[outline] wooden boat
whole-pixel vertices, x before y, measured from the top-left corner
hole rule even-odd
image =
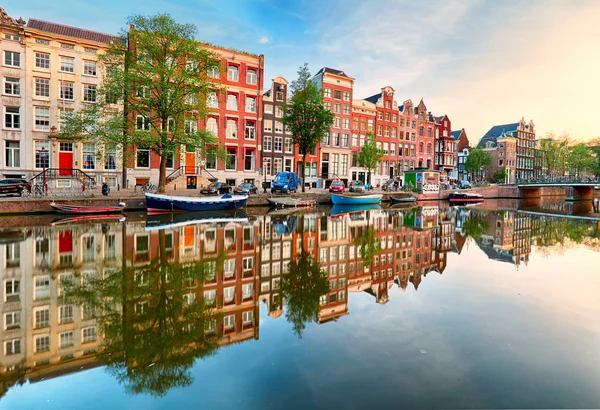
[[[373,194],[357,195],[339,194],[335,194],[331,193],[331,199],[334,205],[355,205],[376,204],[382,201],[383,194]]]
[[[164,214],[147,214],[145,231],[154,231],[168,228],[171,229],[189,225],[204,224],[228,224],[232,223],[239,224],[247,224],[249,221],[246,210],[240,210],[208,211]]]
[[[147,209],[149,213],[171,212],[194,211],[210,211],[239,209],[246,205],[248,199],[248,195],[235,195],[225,194],[219,197],[187,197],[145,193]]]
[[[49,205],[59,213],[64,214],[74,215],[87,214],[102,214],[122,212],[125,208],[126,204],[122,202],[115,206],[87,206],[79,205],[57,204],[53,202]]]
[[[403,197],[394,196],[390,196],[390,200],[392,205],[394,204],[405,203],[410,203],[415,202],[417,201],[417,197],[413,196]]]
[[[312,207],[316,206],[316,200],[314,199],[299,198],[285,197],[272,197],[266,199],[272,206],[280,208],[291,207]]]
[[[61,225],[81,223],[100,222],[124,222],[126,219],[126,217],[122,215],[106,215],[97,214],[93,215],[85,215],[67,218],[64,218],[56,220],[51,223],[52,226],[57,226]]]
[[[484,201],[484,196],[480,194],[465,192],[457,191],[450,193],[448,198],[451,203],[471,203],[480,202]]]

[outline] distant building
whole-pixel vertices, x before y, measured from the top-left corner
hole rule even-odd
[[[455,142],[454,159],[454,168],[449,174],[451,179],[459,181],[463,179],[461,175],[463,174],[459,175],[458,164],[458,157],[459,153],[469,146],[469,141],[466,132],[464,128],[460,130],[451,131],[451,135]],[[463,166],[463,172],[464,170],[464,164]]]
[[[399,168],[402,163],[402,171],[404,172],[415,169],[416,165],[417,139],[416,135],[417,121],[415,110],[412,100],[409,99],[404,101],[402,105],[398,107],[399,115],[399,122],[398,126],[399,132],[399,146],[398,150],[399,162]]]
[[[353,100],[352,109],[352,129],[351,148],[352,152],[350,168],[351,180],[359,180],[366,183],[366,176],[367,172],[364,168],[359,166],[357,158],[360,151],[365,142],[367,132],[375,133],[376,105],[366,100]]]
[[[491,157],[490,165],[486,167],[486,176],[493,179],[499,173],[504,170],[505,176],[503,181],[497,181],[503,183],[514,183],[516,178],[517,146],[518,140],[510,134],[504,133],[494,140],[490,139],[484,145],[483,150],[489,153]]]
[[[440,171],[440,180],[443,182],[447,182],[454,168],[455,141],[451,134],[451,121],[447,115],[442,115],[444,116],[433,117],[435,125],[434,165],[434,169]]]

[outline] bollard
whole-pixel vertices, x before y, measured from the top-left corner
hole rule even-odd
[[[176,191],[176,184],[174,184],[174,191]]]
[[[118,184],[117,187],[118,191],[120,191],[120,184]]]

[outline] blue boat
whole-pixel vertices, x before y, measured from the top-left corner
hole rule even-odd
[[[377,204],[381,202],[383,195],[381,194],[350,195],[342,194],[335,194],[331,193],[331,199],[334,205],[356,205],[373,204]]]
[[[335,205],[331,208],[330,213],[331,216],[334,216],[359,212],[369,211],[376,210],[381,210],[382,208],[380,204],[367,204],[363,205]]]
[[[193,211],[209,211],[237,209],[245,206],[248,199],[248,195],[234,195],[226,194],[220,197],[191,197],[175,196],[156,194],[152,194],[146,193],[146,202],[148,213],[172,212]]]

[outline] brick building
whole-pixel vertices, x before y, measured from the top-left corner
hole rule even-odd
[[[459,153],[464,153],[464,149],[469,147],[470,144],[464,127],[460,130],[451,131],[451,135],[454,140],[454,169],[450,173],[450,178],[453,180],[459,181],[463,180],[464,172],[464,162],[461,162],[463,165],[459,173]]]
[[[399,133],[399,146],[398,151],[399,161],[399,165],[402,164],[402,171],[414,170],[417,165],[417,139],[416,134],[417,126],[417,122],[414,105],[410,99],[407,99],[399,108],[399,121],[398,125]]]
[[[451,121],[447,115],[434,117],[435,136],[434,157],[434,163],[435,169],[440,171],[440,182],[447,182],[454,168],[455,141],[451,134]]]
[[[417,134],[417,150],[416,167],[421,168],[433,169],[434,163],[434,139],[435,121],[433,116],[429,113],[423,99],[421,99],[420,103],[414,108],[417,126],[416,128]]]
[[[359,180],[366,183],[367,177],[365,169],[359,166],[357,158],[358,154],[365,142],[367,132],[375,133],[376,105],[365,100],[353,100],[352,107],[352,131],[351,146],[352,154],[350,168],[351,180]]]

